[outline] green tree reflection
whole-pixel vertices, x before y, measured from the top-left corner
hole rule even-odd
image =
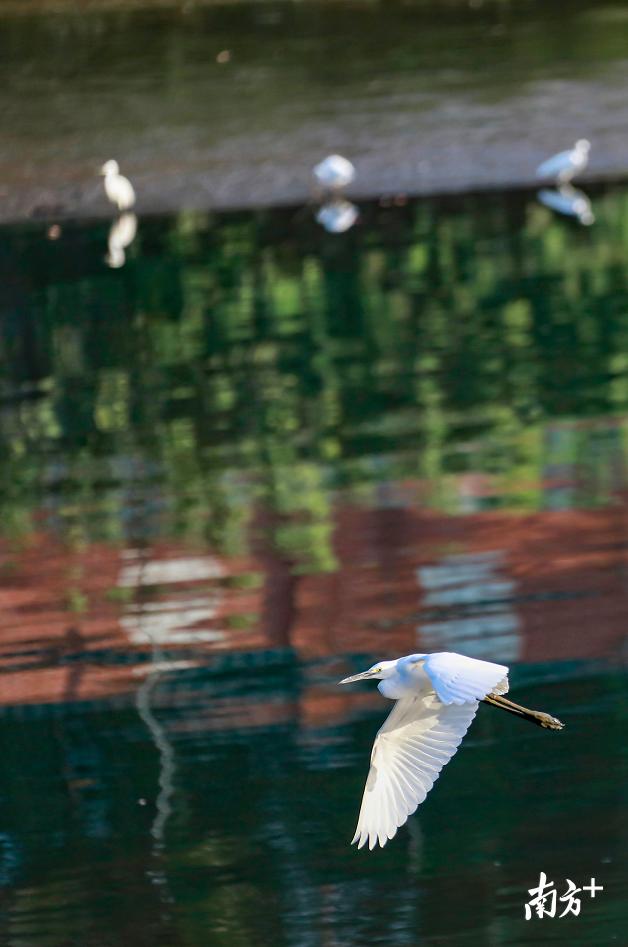
[[[616,189],[596,196],[596,225],[588,231],[553,216],[526,194],[412,202],[396,209],[364,206],[361,225],[340,239],[321,233],[306,209],[225,215],[183,214],[169,220],[145,220],[123,271],[108,271],[102,263],[105,227],[68,227],[61,241],[47,243],[38,226],[6,230],[2,255],[1,340],[0,504],[4,534],[27,534],[43,502],[69,528],[80,518],[85,536],[119,540],[132,497],[148,489],[164,512],[154,529],[209,540],[220,552],[243,552],[246,530],[260,501],[271,511],[272,542],[296,570],[332,570],[330,490],[342,487],[359,491],[392,476],[424,480],[429,503],[448,509],[447,476],[468,472],[497,478],[496,502],[523,509],[539,506],[547,429],[558,421],[615,416],[623,451],[628,385],[628,280],[626,275],[628,192]],[[594,475],[581,502],[601,502],[612,487],[608,475]],[[595,432],[586,428],[579,433],[584,453]]]

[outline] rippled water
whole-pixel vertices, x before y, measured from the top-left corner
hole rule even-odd
[[[626,440],[628,432],[628,190],[592,191],[596,222],[590,229],[554,217],[528,193],[362,206],[359,224],[343,237],[324,234],[309,207],[243,214],[143,219],[122,270],[106,268],[107,225],[68,225],[47,235],[46,226],[5,228],[0,235],[0,509],[1,701],[0,878],[5,885],[3,941],[12,947],[140,945],[589,944],[624,943],[628,914],[626,899]],[[337,679],[381,656],[444,648],[510,663],[515,700],[553,712],[568,724],[562,734],[545,733],[482,706],[468,738],[416,815],[382,853],[350,849],[372,738],[387,708],[369,687],[336,688]],[[542,870],[560,891],[597,879],[605,891],[582,900],[581,916],[524,921],[523,907]]]

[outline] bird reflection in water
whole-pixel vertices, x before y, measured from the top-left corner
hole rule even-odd
[[[354,204],[347,200],[343,199],[336,199],[324,203],[319,209],[316,215],[316,219],[321,226],[330,233],[343,233],[349,230],[357,221],[359,214],[358,208]]]
[[[166,827],[173,810],[172,801],[176,768],[175,751],[166,729],[157,716],[154,709],[156,693],[160,682],[170,674],[193,666],[187,661],[172,661],[164,654],[157,636],[149,632],[147,627],[144,633],[150,644],[150,660],[134,669],[134,675],[145,677],[135,694],[135,702],[138,715],[146,727],[157,753],[158,765],[157,791],[155,799],[155,816],[150,830],[153,841],[151,853],[152,859],[148,874],[152,883],[157,887],[163,904],[171,904],[175,901],[171,891],[164,858]],[[140,555],[127,575],[139,596],[138,607],[141,612],[146,604],[140,594],[146,578],[150,578],[150,564]],[[137,804],[146,804],[142,798]]]
[[[175,771],[175,763],[173,747],[167,737],[164,729],[155,716],[152,706],[152,698],[159,681],[168,671],[162,662],[156,662],[153,667],[148,667],[146,677],[136,692],[136,706],[138,714],[146,726],[159,756],[158,792],[155,803],[156,815],[151,830],[155,845],[155,851],[159,852],[163,848],[165,827],[172,810],[171,799],[173,792],[173,779]]]
[[[105,261],[110,268],[120,268],[124,265],[126,258],[126,249],[132,244],[137,232],[137,216],[133,213],[127,212],[122,214],[112,222],[108,236],[108,250]]]
[[[171,893],[163,856],[165,848],[165,830],[172,811],[172,798],[174,791],[174,778],[176,771],[176,766],[174,749],[165,729],[156,716],[153,707],[154,696],[159,683],[166,674],[191,666],[186,662],[162,661],[160,649],[153,645],[151,664],[137,669],[146,675],[145,679],[137,690],[135,700],[138,715],[147,728],[158,755],[158,789],[155,801],[156,814],[151,827],[152,845],[152,864],[148,872],[151,882],[159,888],[162,903],[171,904],[175,901]],[[137,803],[144,805],[146,800],[140,799]]]
[[[551,188],[546,188],[539,191],[537,197],[542,204],[558,213],[576,218],[582,225],[589,226],[594,223],[595,217],[592,211],[590,200],[583,191],[574,187],[570,184],[566,183],[555,189]]]

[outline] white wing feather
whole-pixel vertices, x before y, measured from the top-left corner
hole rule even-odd
[[[442,652],[428,655],[423,666],[433,685],[439,699],[445,704],[461,705],[468,701],[479,701],[492,692],[502,694],[508,692],[508,667],[472,658],[455,653]]]
[[[382,848],[425,798],[443,767],[453,756],[476,713],[478,703],[474,700],[462,705],[442,703],[434,694],[422,697],[412,697],[398,700],[376,736],[371,756],[371,764],[363,796],[357,827],[352,843],[357,841],[359,849],[368,842],[370,850],[378,841]]]
[[[104,184],[106,194],[110,201],[118,206],[119,211],[127,210],[135,204],[136,197],[134,189],[130,181],[125,177],[121,175],[110,176],[105,177]]]
[[[120,210],[125,210],[131,207],[135,204],[136,197],[134,189],[131,183],[126,177],[120,176],[118,180],[118,194],[117,203]]]
[[[572,154],[571,149],[557,154],[549,158],[538,167],[536,173],[537,177],[551,177],[559,174],[564,171],[573,167]]]

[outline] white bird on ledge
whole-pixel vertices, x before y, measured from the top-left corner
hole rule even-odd
[[[416,654],[378,663],[366,671],[343,679],[341,685],[365,679],[380,679],[378,689],[384,696],[397,701],[377,735],[372,749],[370,766],[353,843],[373,849],[377,841],[382,848],[424,800],[443,767],[453,756],[477,712],[479,701],[484,701],[546,728],[560,730],[565,725],[547,713],[527,709],[508,700],[503,696],[508,690],[508,667],[448,652],[429,654]]]
[[[327,157],[313,168],[313,173],[320,186],[331,191],[338,191],[348,186],[354,180],[355,174],[355,169],[352,163],[341,155],[334,154]]]
[[[580,139],[575,144],[573,148],[559,153],[549,158],[538,167],[536,173],[538,178],[554,178],[560,184],[568,183],[586,168],[589,160],[590,142],[585,139]]]
[[[358,208],[352,203],[343,199],[335,199],[324,204],[320,207],[316,215],[316,219],[329,233],[343,233],[350,229],[358,219],[359,213]]]
[[[124,211],[130,209],[135,203],[136,197],[134,189],[130,181],[119,172],[119,166],[116,160],[108,160],[99,171],[104,177],[104,186],[106,195],[110,202],[116,205],[119,211]]]

